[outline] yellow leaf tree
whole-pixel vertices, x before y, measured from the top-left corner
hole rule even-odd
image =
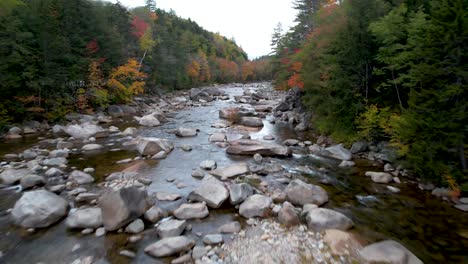
[[[118,67],[112,70],[107,83],[110,92],[111,98],[114,102],[119,103],[128,102],[132,100],[133,96],[138,94],[144,92],[144,87],[145,83],[142,79],[146,78],[146,74],[139,71],[139,66],[138,62],[134,59],[129,59],[127,64]]]

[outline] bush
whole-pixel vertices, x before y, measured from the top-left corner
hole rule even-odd
[[[357,120],[357,126],[359,130],[359,136],[369,141],[375,141],[389,137],[387,133],[389,129],[389,123],[391,114],[388,107],[379,109],[376,105],[371,105],[367,107],[366,111],[359,116]]]

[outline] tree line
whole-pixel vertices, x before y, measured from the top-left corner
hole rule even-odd
[[[313,113],[313,123],[319,132],[330,135],[336,140],[349,143],[364,139],[370,142],[387,141],[396,149],[402,161],[422,177],[457,188],[455,180],[468,191],[467,163],[468,97],[468,2],[464,0],[352,0],[336,1],[314,0],[298,0],[294,2],[298,13],[295,26],[285,33],[279,24],[272,37],[273,54],[274,84],[279,89],[302,88],[305,94],[303,101]]]
[[[157,93],[187,88],[211,83],[246,82],[260,79],[271,78],[271,69],[266,59],[249,61],[246,53],[232,40],[202,28],[193,21],[180,18],[173,11],[167,12],[157,8],[154,0],[147,0],[145,6],[129,10],[119,3],[114,3],[86,0],[1,0],[0,5],[0,91],[2,97],[0,104],[0,127],[13,122],[20,122],[25,119],[47,120],[59,120],[67,113],[75,111],[86,113],[105,108],[109,105],[130,102],[135,95],[142,93]]]

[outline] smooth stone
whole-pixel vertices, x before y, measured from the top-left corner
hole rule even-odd
[[[119,253],[119,255],[124,256],[130,258],[134,258],[136,257],[136,253],[132,252],[134,251],[126,250],[121,250]]]
[[[150,255],[157,258],[170,256],[178,253],[187,251],[191,249],[195,244],[194,240],[184,236],[178,236],[172,237],[164,238],[148,246],[143,250]]]
[[[253,189],[249,184],[245,183],[241,183],[239,184],[234,184],[229,186],[230,199],[230,203],[233,205],[239,204],[243,202],[246,199],[253,194]]]
[[[278,214],[278,218],[279,222],[286,226],[290,226],[299,225],[300,221],[295,209],[293,205],[286,201],[287,202],[284,202],[282,207],[279,211]]]
[[[11,185],[16,183],[20,181],[21,179],[22,178],[32,173],[33,172],[28,169],[14,169],[8,168],[1,173],[0,174],[0,183],[7,185]]]
[[[332,229],[347,230],[353,226],[353,221],[343,214],[339,212],[330,209],[322,208],[317,208],[307,211],[306,217],[306,221],[309,229],[316,231],[316,232],[328,229]]]
[[[181,235],[187,226],[187,222],[184,220],[177,220],[173,219],[171,220],[163,221],[157,226],[156,231],[160,238],[173,237]]]
[[[45,185],[46,181],[44,178],[44,177],[32,174],[24,177],[20,179],[20,184],[23,190],[26,190],[32,188],[36,186],[41,186]]]
[[[199,166],[200,166],[201,169],[207,170],[211,170],[216,169],[217,165],[216,161],[212,160],[205,160],[201,162]]]
[[[176,131],[176,136],[181,137],[192,137],[197,136],[198,133],[196,129],[192,128],[179,127]]]
[[[86,184],[94,182],[94,177],[84,172],[78,170],[74,170],[69,176],[69,179],[79,184]]]
[[[209,235],[205,235],[203,239],[203,243],[207,245],[215,245],[223,242],[223,238],[221,234],[207,234]]]
[[[254,155],[257,153],[263,156],[269,156],[288,157],[292,155],[292,151],[289,147],[281,145],[271,142],[264,142],[256,140],[244,139],[239,140],[230,142],[230,146],[226,149],[226,153],[230,154],[241,155]]]
[[[312,203],[313,204],[322,205],[328,201],[328,195],[326,191],[321,187],[316,185],[308,184],[298,179],[291,181],[285,190],[286,195],[286,199],[293,204],[298,205],[303,205]]]
[[[82,147],[82,151],[91,151],[98,150],[103,148],[105,147],[99,144],[87,144]]]
[[[174,216],[178,219],[186,220],[189,219],[201,219],[206,217],[210,214],[209,213],[208,209],[205,203],[193,203],[189,204],[183,204],[178,207],[173,213]]]
[[[143,231],[144,229],[144,223],[141,219],[137,219],[132,222],[125,228],[125,232],[128,233],[133,234],[137,234]]]
[[[35,191],[25,192],[19,200],[15,204],[11,213],[12,218],[16,224],[25,228],[41,228],[48,227],[62,218],[67,214],[68,202],[61,197],[51,192],[43,190],[37,190]]]
[[[80,208],[70,213],[67,218],[65,222],[67,228],[72,229],[80,229],[93,228],[93,229],[101,227],[103,225],[102,218],[102,213],[100,208]]]
[[[246,163],[239,163],[220,168],[210,172],[210,174],[220,177],[223,179],[231,178],[234,177],[245,174],[249,172],[249,169]]]
[[[357,255],[356,252],[360,250],[362,246],[359,242],[355,237],[355,236],[347,232],[341,230],[333,229],[326,229],[323,240],[328,245],[331,250],[331,254],[340,256],[345,255]]]
[[[194,169],[191,174],[192,177],[200,179],[204,178],[205,174],[205,173],[202,169],[198,168],[196,169]]]
[[[371,244],[365,247],[360,251],[360,255],[366,263],[391,263],[414,264],[422,264],[423,262],[419,259],[411,252],[398,242],[391,240],[387,240]]]
[[[225,133],[216,133],[212,134],[209,138],[209,142],[224,142],[228,139],[227,138]]]
[[[229,198],[229,192],[226,188],[223,183],[212,177],[205,177],[202,181],[199,187],[196,188],[189,194],[188,199],[193,201],[204,202],[211,208],[219,208],[223,203],[225,201]]]
[[[393,176],[391,174],[384,172],[377,172],[367,171],[365,174],[365,176],[367,176],[371,177],[372,181],[378,183],[389,183],[393,180]]]
[[[163,211],[160,207],[156,206],[152,206],[151,208],[147,210],[144,214],[144,218],[148,221],[154,223],[156,223],[167,215],[165,211]]]
[[[181,195],[179,194],[174,194],[163,192],[157,192],[156,194],[156,198],[160,201],[173,201],[177,200],[181,198]]]
[[[239,210],[239,214],[244,217],[246,218],[259,217],[266,217],[268,214],[270,210],[270,206],[272,203],[272,201],[270,197],[258,194],[257,194],[250,196],[240,205]]]

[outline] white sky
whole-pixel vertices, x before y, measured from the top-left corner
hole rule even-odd
[[[282,22],[284,31],[293,25],[296,12],[292,7],[293,0],[156,0],[156,5],[160,8],[168,11],[172,8],[178,16],[191,19],[207,30],[219,33],[229,38],[234,38],[237,44],[241,46],[248,54],[250,58],[255,58],[267,54],[271,51],[270,47],[271,37],[272,33],[278,22]],[[122,4],[128,7],[144,6],[144,0],[119,0]]]

